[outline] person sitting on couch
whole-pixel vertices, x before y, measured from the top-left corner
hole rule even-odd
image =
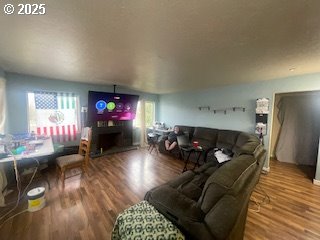
[[[167,151],[169,151],[173,149],[174,149],[177,144],[177,136],[182,135],[178,126],[175,126],[173,132],[170,132],[169,136],[168,134],[168,138],[169,139],[165,140],[165,147]]]

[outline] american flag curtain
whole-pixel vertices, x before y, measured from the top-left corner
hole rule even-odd
[[[77,97],[72,93],[43,92],[34,92],[35,113],[36,125],[36,131],[38,135],[51,135],[54,142],[63,142],[72,141],[76,140],[76,135],[78,130],[77,105]]]

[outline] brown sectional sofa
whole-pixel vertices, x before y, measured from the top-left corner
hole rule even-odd
[[[144,198],[183,231],[188,239],[243,239],[249,200],[252,192],[259,179],[260,175],[266,156],[266,152],[256,136],[244,132],[203,128],[193,128],[189,127],[191,134],[190,140],[198,140],[201,145],[208,149],[215,147],[229,149],[233,152],[233,159],[222,165],[219,164],[213,159],[208,158],[206,163],[197,169],[187,171],[176,178],[147,192]]]
[[[257,137],[251,134],[239,131],[229,130],[223,130],[211,128],[201,127],[195,127],[179,125],[179,128],[181,132],[189,136],[190,142],[191,143],[194,141],[198,141],[200,146],[204,149],[204,153],[201,159],[202,163],[207,157],[208,152],[214,148],[221,148],[229,150],[233,152],[236,156],[240,154],[248,152],[252,153],[255,147],[260,143]],[[179,146],[177,146],[172,150],[170,152],[165,149],[164,141],[168,138],[164,137],[159,141],[159,152],[165,154],[173,156],[177,158],[181,158]],[[191,156],[191,158],[195,156]]]

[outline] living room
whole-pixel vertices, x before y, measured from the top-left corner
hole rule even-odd
[[[267,156],[263,165],[263,173],[251,197],[244,235],[238,239],[316,239],[320,237],[320,203],[315,196],[320,193],[320,162],[312,166],[315,175],[309,177],[296,165],[274,160],[274,136],[273,127],[277,112],[276,95],[286,93],[315,94],[320,90],[319,37],[318,29],[320,4],[314,1],[295,0],[288,2],[270,1],[266,2],[254,1],[197,1],[139,2],[135,1],[79,3],[73,0],[63,4],[45,0],[45,13],[31,16],[26,11],[24,15],[0,13],[0,26],[3,34],[0,46],[0,104],[1,108],[0,135],[31,133],[34,126],[30,120],[30,103],[27,93],[46,92],[74,94],[77,104],[75,119],[77,128],[72,139],[58,143],[66,148],[79,145],[81,130],[86,124],[89,91],[123,94],[138,95],[140,103],[151,102],[155,105],[152,120],[165,123],[165,128],[172,128],[176,125],[231,130],[255,135],[256,125],[256,100],[262,98],[269,99],[266,130],[261,139]],[[21,201],[13,212],[1,218],[16,205],[5,205],[0,207],[0,239],[97,239],[110,238],[117,217],[126,209],[142,201],[148,191],[181,175],[185,161],[154,151],[150,152],[146,146],[147,130],[151,123],[133,126],[132,140],[133,150],[101,155],[90,159],[86,173],[66,179],[63,187],[55,170],[55,164],[44,172],[50,184],[50,189],[41,179],[32,181],[30,187],[45,186],[46,205],[43,209],[33,212],[26,211],[28,203],[26,196],[22,196]],[[7,176],[8,187],[0,190],[6,192],[5,203],[16,202],[17,196],[14,168],[11,162],[1,169]],[[1,5],[12,4],[18,12],[19,4],[28,4],[16,1],[6,1]],[[136,117],[145,118],[144,113],[138,112]],[[238,107],[245,110],[234,111]],[[270,201],[265,203],[267,197]]]

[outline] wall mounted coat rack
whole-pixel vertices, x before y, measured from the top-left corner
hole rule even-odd
[[[201,112],[201,110],[205,110],[210,111],[210,106],[199,106],[198,108]]]
[[[201,111],[203,110],[208,111],[212,111],[214,114],[222,112],[221,113],[227,114],[227,111],[233,111],[233,112],[237,111],[241,111],[245,112],[245,107],[233,107],[217,109],[213,108],[209,106],[200,106],[197,108]]]

